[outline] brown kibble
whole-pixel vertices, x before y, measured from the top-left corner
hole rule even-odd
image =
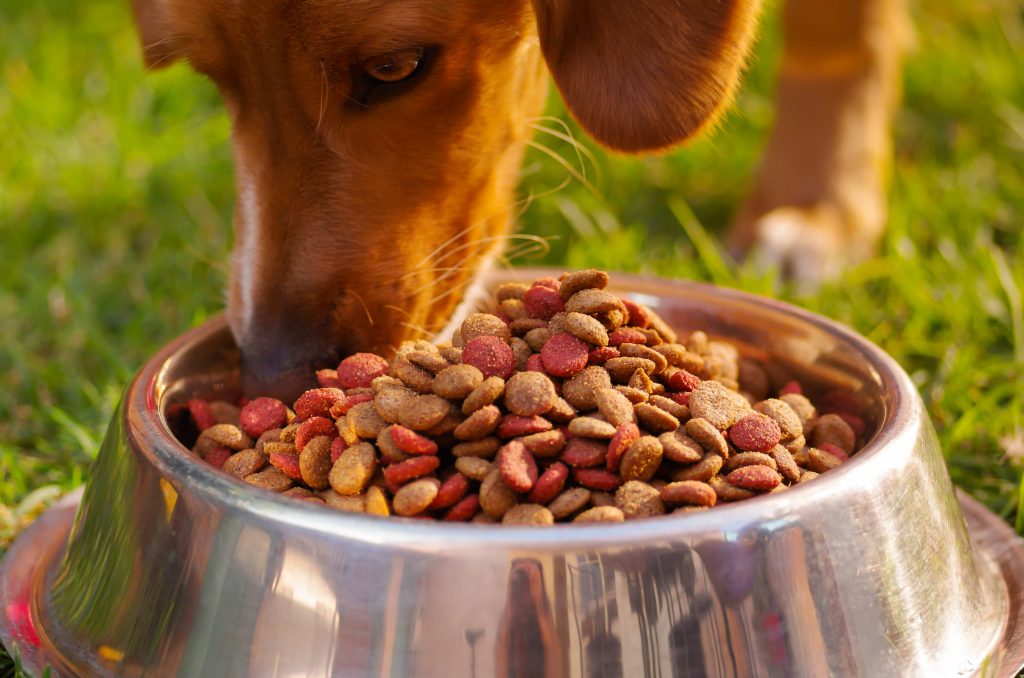
[[[653,381],[649,375],[642,369],[638,369],[634,371],[627,384],[630,387],[644,392],[648,394],[664,392],[664,388],[660,383]]]
[[[683,469],[678,470],[672,473],[671,477],[673,481],[685,481],[690,480],[707,482],[720,471],[724,463],[723,458],[716,453],[708,452],[701,459],[698,463]]]
[[[811,432],[811,444],[815,447],[820,447],[824,444],[832,444],[841,449],[848,455],[852,454],[855,448],[856,440],[856,434],[847,422],[837,414],[824,414],[819,417]]]
[[[637,389],[623,385],[613,386],[614,390],[622,394],[633,404],[645,402],[649,401],[649,394],[645,391],[641,389]]]
[[[367,490],[364,501],[365,513],[372,515],[387,516],[391,513],[387,498],[383,490],[379,487],[372,485]]]
[[[575,487],[563,491],[550,502],[547,507],[551,512],[555,519],[560,519],[565,518],[575,513],[585,507],[591,501],[591,492],[585,488],[579,487]]]
[[[381,431],[375,442],[376,446],[379,450],[384,461],[391,463],[404,461],[411,456],[396,445],[392,437],[391,432],[394,426],[388,426]]]
[[[810,470],[820,474],[830,470],[844,463],[840,458],[824,450],[812,446],[808,451],[808,458],[807,465]]]
[[[817,410],[807,397],[799,393],[787,393],[780,396],[778,399],[790,406],[790,407],[800,420],[801,424],[801,433],[809,432],[813,428],[817,418]]]
[[[620,509],[627,520],[632,519],[650,517],[665,514],[665,508],[659,491],[647,483],[638,481],[627,481],[615,492],[615,506]]]
[[[800,477],[797,483],[800,484],[807,482],[816,478],[820,475],[816,472],[808,470],[802,472]]]
[[[636,480],[648,481],[653,477],[661,462],[663,453],[663,449],[660,441],[652,436],[643,436],[632,444],[627,450],[622,459],[620,467],[620,474],[623,481]]]
[[[615,389],[608,387],[601,387],[594,392],[595,405],[610,424],[616,427],[625,423],[636,423],[636,414],[633,405],[627,397]]]
[[[497,316],[487,313],[472,313],[464,320],[461,326],[461,335],[463,342],[467,343],[478,336],[495,336],[507,342],[512,337],[508,326]]]
[[[333,490],[326,490],[319,495],[324,501],[327,506],[346,512],[353,513],[364,513],[366,509],[366,499],[365,495],[358,495],[352,496],[344,495],[340,495]]]
[[[718,501],[725,502],[732,502],[752,498],[756,494],[749,490],[741,488],[731,484],[724,478],[720,475],[714,475],[706,481],[714,489]]]
[[[261,453],[264,453],[263,446],[268,442],[279,442],[282,429],[269,429],[259,436],[254,446],[255,449]],[[294,441],[294,435],[291,440]]]
[[[610,359],[604,363],[603,368],[608,372],[615,383],[622,384],[627,384],[634,373],[638,370],[643,370],[648,376],[655,370],[655,363],[647,358],[633,357],[620,357]]]
[[[230,456],[223,464],[222,470],[230,474],[239,478],[244,478],[255,473],[264,467],[266,463],[266,458],[258,450],[250,448],[236,453]]]
[[[578,414],[576,409],[563,398],[559,397],[555,401],[551,409],[545,415],[549,420],[560,423],[567,423]]]
[[[452,365],[461,364],[462,360],[462,349],[451,346],[439,348],[439,352],[442,357]]]
[[[614,495],[608,492],[602,491],[592,491],[590,501],[591,505],[596,507],[601,506],[615,506]]]
[[[522,300],[525,293],[531,287],[527,284],[518,282],[507,282],[499,285],[495,292],[495,298],[499,303],[507,299],[511,299]]]
[[[526,333],[524,339],[533,352],[539,353],[546,341],[556,333],[546,325],[544,327],[536,328]]]
[[[325,436],[318,436],[307,442],[299,456],[299,467],[302,480],[313,489],[319,490],[326,489],[329,485],[329,474],[332,468],[331,457],[331,450],[332,438]]]
[[[329,483],[337,494],[352,496],[362,493],[370,481],[377,466],[376,455],[374,447],[368,443],[359,443],[345,450],[334,465],[329,473]]]
[[[527,309],[521,299],[506,299],[499,302],[498,307],[499,312],[511,320],[528,317]]]
[[[441,483],[435,478],[422,478],[402,486],[396,493],[392,501],[394,514],[407,517],[417,515],[427,509],[436,497]]]
[[[633,407],[642,426],[655,433],[660,433],[677,430],[680,425],[680,421],[668,412],[649,403],[639,403]]]
[[[691,415],[695,418],[705,419],[719,430],[726,430],[744,416],[751,412],[751,408],[747,400],[740,394],[727,388],[720,383],[710,380],[704,380],[693,390],[689,405]]]
[[[650,404],[669,413],[680,421],[684,421],[690,418],[689,407],[681,404],[670,398],[660,395],[651,395],[648,400]]]
[[[558,291],[563,302],[567,302],[577,293],[583,290],[590,289],[602,290],[607,286],[609,279],[607,273],[596,269],[589,269],[585,270],[573,272],[566,275],[561,279],[561,284]]]
[[[607,371],[602,366],[588,366],[564,382],[562,386],[562,397],[573,407],[580,411],[588,411],[596,408],[596,394],[599,389],[611,387],[611,379]]]
[[[453,434],[457,439],[463,441],[476,440],[488,436],[494,431],[502,417],[502,413],[496,405],[488,405],[477,410],[454,429]]]
[[[546,413],[554,404],[557,397],[554,384],[548,376],[539,372],[518,372],[507,381],[504,393],[504,402],[506,407],[511,413],[521,416],[533,416]]]
[[[400,423],[405,426],[415,431],[425,431],[432,428],[441,422],[450,411],[452,406],[447,400],[435,395],[420,395],[412,400],[405,411],[400,414]]]
[[[244,481],[254,486],[280,493],[290,488],[293,483],[292,479],[279,469],[273,466],[269,466],[264,470],[252,474],[245,477]]]
[[[572,295],[565,303],[565,312],[576,312],[588,315],[593,315],[611,312],[617,310],[625,314],[625,305],[618,297],[606,291],[599,289],[584,289]]]
[[[500,471],[495,469],[483,480],[480,490],[480,507],[489,516],[496,519],[501,519],[507,511],[517,503],[517,494],[503,483]]]
[[[622,356],[629,357],[635,357],[650,360],[654,365],[654,370],[647,373],[651,374],[659,374],[665,370],[668,366],[667,359],[659,352],[643,344],[631,343],[624,343],[619,346],[619,350]]]
[[[462,406],[462,413],[468,415],[483,407],[493,403],[503,394],[505,387],[505,381],[500,377],[492,376],[479,383],[465,399]]]
[[[688,481],[680,481],[671,483],[662,488],[660,495],[662,500],[668,505],[686,505],[710,507],[715,505],[717,500],[717,494],[711,486],[704,482],[690,480]]]
[[[216,424],[202,431],[196,443],[197,449],[205,449],[201,446],[222,446],[234,451],[239,451],[253,447],[253,440],[238,427],[232,424]]]
[[[587,343],[597,346],[607,346],[609,341],[608,333],[604,326],[597,320],[590,316],[575,312],[570,312],[565,315],[563,326],[567,332]]]
[[[705,450],[717,454],[725,460],[729,455],[729,447],[721,431],[705,418],[694,418],[686,423],[685,428],[687,435],[698,443]]]
[[[558,455],[566,445],[566,438],[562,431],[558,430],[552,430],[531,434],[523,437],[519,439],[535,457],[542,458],[550,458]]]
[[[755,401],[763,401],[768,395],[770,387],[770,381],[768,376],[763,367],[756,361],[746,358],[739,359],[739,370],[738,379],[741,390],[747,392],[753,397]]]
[[[468,457],[475,457],[489,459],[493,457],[502,444],[497,437],[490,436],[485,438],[460,443],[453,446],[452,451],[453,456],[457,458]]]
[[[616,427],[609,422],[600,420],[593,417],[578,417],[569,423],[568,430],[571,435],[578,436],[583,438],[610,439],[616,434]]]
[[[450,366],[450,363],[439,354],[436,350],[413,351],[405,354],[405,358],[414,365],[435,375]]]
[[[493,464],[485,459],[471,456],[457,458],[455,462],[455,467],[461,474],[470,479],[475,481],[482,482],[495,468]]]
[[[365,439],[374,439],[379,435],[381,430],[389,424],[377,413],[372,402],[363,402],[352,407],[346,415],[350,424],[358,437]]]
[[[402,412],[406,409],[416,396],[415,392],[403,386],[393,387],[381,389],[374,397],[373,406],[379,417],[388,423],[398,423]]]
[[[775,461],[778,471],[788,480],[792,482],[799,481],[801,470],[788,450],[781,445],[777,445],[769,453]]]
[[[766,491],[772,489],[781,483],[781,476],[776,470],[764,465],[752,465],[741,467],[730,472],[726,477],[726,481],[733,486],[748,490],[759,491]]]
[[[510,341],[510,347],[512,348],[515,370],[521,372],[528,370],[528,362],[533,353],[528,344],[522,339],[518,337],[512,337]]]
[[[414,365],[404,357],[397,357],[393,362],[391,368],[391,372],[393,376],[401,380],[406,386],[419,393],[431,393],[434,379],[434,375],[428,371]]]
[[[626,519],[621,509],[613,506],[596,506],[579,514],[572,522],[576,523],[607,522],[622,522]]]
[[[471,365],[460,364],[447,367],[437,374],[432,386],[434,394],[449,399],[464,399],[478,387],[483,381],[483,376],[479,369]]]
[[[514,506],[505,513],[502,518],[502,523],[508,525],[524,525],[545,526],[554,524],[554,518],[552,513],[548,508],[535,504],[519,504]]]
[[[683,464],[693,464],[699,462],[704,454],[704,449],[694,440],[685,433],[682,428],[674,431],[661,434],[657,439],[662,443],[664,456],[671,461]]]

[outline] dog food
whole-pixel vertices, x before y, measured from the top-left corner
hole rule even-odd
[[[290,407],[274,398],[258,397],[238,406],[192,399],[185,408],[199,434],[192,451],[210,464],[253,485],[345,511],[461,522],[549,525],[559,522],[613,522],[697,511],[789,488],[845,463],[863,440],[865,425],[852,398],[837,393],[815,405],[794,380],[771,393],[769,371],[733,347],[698,330],[681,337],[649,308],[606,291],[608,275],[589,270],[497,288],[495,313],[475,313],[466,318],[447,347],[414,340],[401,346],[392,362],[365,352],[346,357],[336,369],[316,372],[320,386],[303,393]]]

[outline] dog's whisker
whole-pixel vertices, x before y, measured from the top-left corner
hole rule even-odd
[[[329,85],[325,65],[322,59],[320,63],[322,73],[321,84],[321,91],[319,113],[316,128],[316,135],[319,135],[326,108],[329,91]]]
[[[369,308],[362,297],[352,288],[347,289],[347,293],[351,294],[354,298],[358,300],[362,307],[366,315],[368,322],[371,327],[375,325],[371,312]]]
[[[587,165],[584,159],[589,162],[591,167],[595,169],[595,175],[599,166],[593,152],[587,147],[569,134],[564,133],[550,127],[538,124],[531,124],[530,127],[536,131],[544,133],[561,140],[571,145],[576,153],[580,168],[580,172],[583,177],[587,179]]]
[[[562,156],[548,147],[534,140],[527,140],[526,144],[553,159],[568,172],[575,179],[582,185],[596,198],[604,205],[607,206],[607,202],[592,183],[582,175]]]
[[[507,242],[511,240],[528,240],[533,242],[546,244],[546,240],[540,236],[529,234],[504,234],[500,235],[484,237],[472,242],[463,244],[456,248],[445,252],[445,256],[450,256],[470,248],[474,248],[464,260],[473,258],[479,251],[487,248],[489,244],[497,242]],[[412,293],[418,293],[445,280],[458,271],[465,270],[466,266],[453,267],[448,271]],[[417,274],[422,273],[417,270]]]

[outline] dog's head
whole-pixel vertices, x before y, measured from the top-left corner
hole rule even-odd
[[[235,242],[228,308],[229,322],[243,353],[243,369],[249,389],[288,394],[302,386],[295,378],[355,350],[386,351],[418,330],[433,331],[450,314],[463,288],[501,238],[509,222],[518,166],[535,116],[544,102],[545,61],[571,112],[599,142],[626,151],[656,150],[680,142],[705,126],[729,98],[749,42],[756,0],[655,0],[641,3],[561,0],[133,0],[147,65],[156,68],[182,56],[218,85],[232,118],[237,180]]]

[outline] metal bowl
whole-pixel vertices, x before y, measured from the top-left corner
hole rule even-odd
[[[845,389],[863,403],[870,441],[850,462],[807,485],[700,513],[618,524],[518,527],[436,523],[342,513],[258,490],[195,461],[173,437],[163,416],[169,406],[193,395],[235,391],[237,355],[223,319],[214,320],[168,344],[140,372],[125,394],[80,501],[74,496],[42,517],[10,550],[0,574],[0,597],[7,611],[0,628],[3,643],[16,647],[29,671],[49,665],[56,675],[306,676],[337,675],[431,676],[849,675],[853,676],[1011,674],[1022,664],[1021,585],[1024,557],[1020,540],[995,516],[953,490],[936,437],[912,382],[893,360],[867,340],[832,321],[771,300],[711,286],[618,274],[615,288],[652,306],[677,328],[702,328],[737,342],[742,351],[819,390]],[[520,270],[492,275],[496,279],[531,279],[552,272]]]

